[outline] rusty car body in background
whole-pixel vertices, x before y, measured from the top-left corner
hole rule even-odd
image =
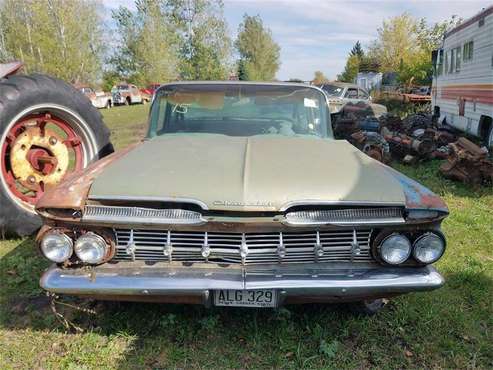
[[[153,301],[227,306],[274,307],[286,303],[331,302],[356,302],[367,310],[374,311],[382,306],[382,298],[405,293],[439,288],[445,281],[432,265],[445,251],[445,240],[439,225],[449,212],[441,199],[418,183],[367,156],[343,140],[333,140],[327,97],[316,87],[291,83],[183,82],[164,85],[157,90],[152,105],[147,138],[144,142],[111,155],[70,177],[56,189],[45,194],[36,206],[45,223],[37,238],[42,253],[55,264],[42,275],[41,286],[49,292],[104,299]]]

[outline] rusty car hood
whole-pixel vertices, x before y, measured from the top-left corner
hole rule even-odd
[[[249,137],[236,137],[208,134],[169,134],[151,139],[109,164],[95,179],[88,195],[89,199],[140,199],[189,200],[211,210],[252,211],[280,211],[295,203],[337,203],[406,205],[406,197],[399,180],[384,166],[365,155],[346,141],[305,137],[283,137],[266,135]]]

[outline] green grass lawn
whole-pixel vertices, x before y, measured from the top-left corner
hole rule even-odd
[[[385,310],[375,317],[362,317],[349,313],[344,306],[314,305],[288,306],[278,310],[216,308],[208,309],[196,306],[120,303],[99,303],[83,302],[84,306],[94,309],[97,314],[81,313],[67,307],[60,307],[60,311],[85,331],[80,333],[66,330],[51,312],[48,300],[38,286],[38,278],[48,263],[38,255],[31,238],[0,241],[0,368],[136,368],[379,368],[476,368],[487,369],[493,366],[493,188],[472,189],[444,179],[438,173],[439,162],[431,162],[415,168],[398,165],[398,169],[425,184],[444,197],[452,213],[443,226],[448,239],[447,253],[436,265],[448,281],[444,288],[430,293],[411,294],[393,299]],[[111,127],[114,146],[121,148],[143,135],[142,125],[147,119],[148,106],[132,106],[103,111],[106,123]]]
[[[146,132],[149,109],[150,105],[133,105],[131,106],[118,106],[108,110],[101,110],[105,122],[111,130],[111,140],[116,150],[123,148],[145,136]]]

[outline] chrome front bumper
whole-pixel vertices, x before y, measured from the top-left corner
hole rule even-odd
[[[279,292],[277,304],[288,303],[352,301],[365,299],[385,297],[411,292],[437,289],[444,284],[444,280],[434,267],[386,267],[362,264],[357,265],[339,264],[311,264],[291,266],[252,266],[241,268],[234,268],[205,265],[195,266],[186,266],[160,263],[150,266],[137,262],[121,262],[88,269],[82,268],[67,269],[53,266],[46,271],[40,281],[41,287],[53,293],[97,297],[104,299],[138,300],[211,304],[212,296],[216,290],[224,289],[237,290],[275,289]]]

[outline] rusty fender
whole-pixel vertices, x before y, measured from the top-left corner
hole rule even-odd
[[[114,161],[122,157],[142,143],[138,143],[116,152],[93,163],[86,168],[73,173],[65,179],[62,183],[46,192],[36,204],[36,211],[41,214],[46,209],[69,209],[82,211],[86,201],[89,190],[94,180],[103,170],[107,166]]]

